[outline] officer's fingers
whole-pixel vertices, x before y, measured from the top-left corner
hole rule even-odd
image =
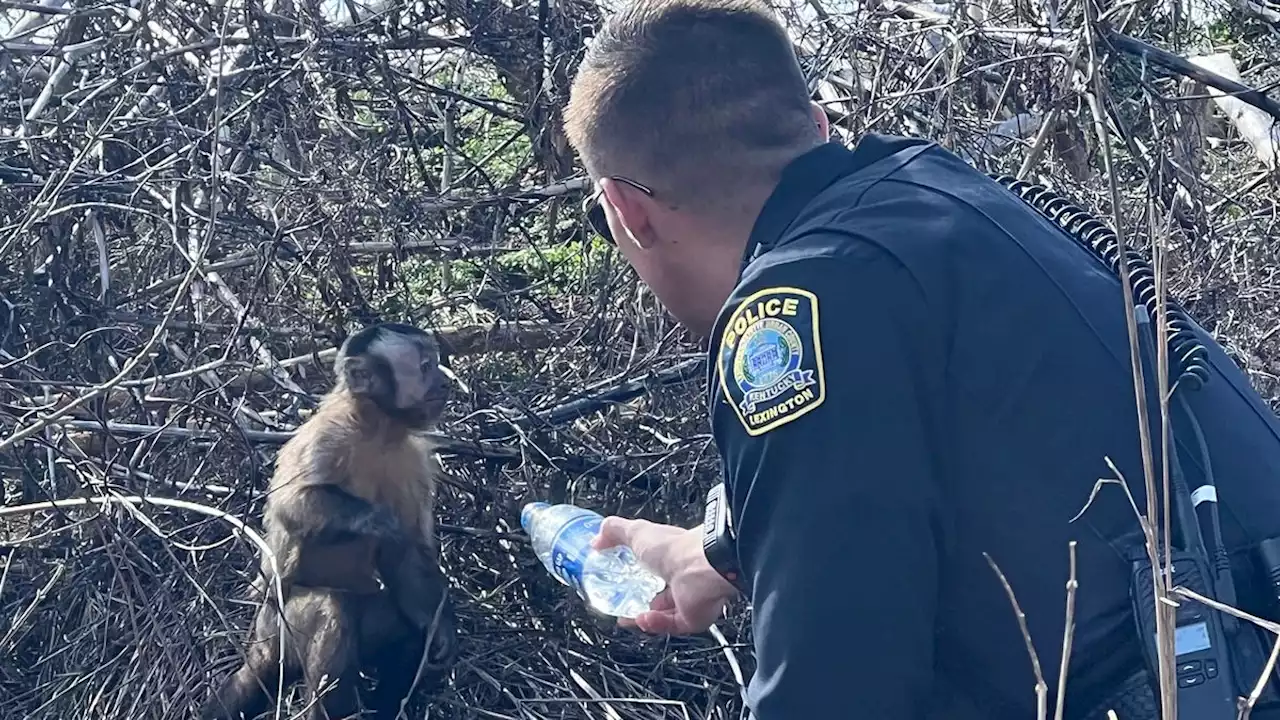
[[[676,606],[670,588],[666,588],[661,592],[650,602],[650,611],[667,611],[674,610]]]
[[[663,611],[652,611],[636,616],[637,626],[642,630],[651,634],[675,635],[680,636],[691,635],[703,631],[710,626],[710,622],[699,624],[694,622],[684,613],[675,609]]]
[[[649,610],[641,613],[634,619],[620,619],[620,623],[624,623],[629,627],[637,627],[648,632],[641,618],[654,616],[660,614],[676,612],[676,606],[669,587],[660,592],[650,603]]]
[[[614,516],[610,516],[603,519],[597,535],[592,542],[592,547],[598,551],[619,545],[629,545],[637,522],[636,520]]]
[[[635,618],[636,624],[639,629],[650,634],[685,634],[683,629],[684,624],[681,620],[677,611],[673,610],[665,610],[663,611],[651,611],[642,613]]]

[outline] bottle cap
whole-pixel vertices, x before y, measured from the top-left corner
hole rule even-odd
[[[525,532],[529,532],[530,526],[534,513],[539,510],[550,507],[549,503],[543,502],[530,502],[524,506],[521,512],[520,523]]]

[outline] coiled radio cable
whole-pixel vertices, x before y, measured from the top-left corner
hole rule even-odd
[[[1222,536],[1215,479],[1202,429],[1183,392],[1175,396],[1174,407],[1183,411],[1191,428],[1204,473],[1202,483],[1192,492],[1187,488],[1175,453],[1173,457],[1173,484],[1177,495],[1175,506],[1186,510],[1186,500],[1194,509],[1194,515],[1176,513],[1184,541],[1208,561],[1215,574],[1213,583],[1218,600],[1232,606],[1236,599],[1236,590]],[[1121,271],[1118,239],[1114,231],[1094,215],[1047,187],[1008,176],[991,174],[990,178],[1011,191],[1058,226],[1119,276]],[[1189,315],[1174,299],[1166,299],[1166,338],[1169,350],[1170,376],[1176,378],[1175,388],[1198,391],[1209,379],[1208,351],[1199,340]],[[1158,302],[1153,270],[1141,252],[1127,247],[1124,258],[1136,304],[1146,309],[1152,325],[1157,321]],[[1238,624],[1233,617],[1224,616],[1224,626],[1231,636],[1237,632]],[[1202,538],[1207,534],[1213,546],[1211,553]]]
[[[1047,187],[1005,175],[989,175],[993,180],[1009,189],[1055,224],[1102,261],[1118,276],[1121,272],[1119,245],[1116,233],[1097,217]],[[1209,375],[1206,349],[1196,335],[1193,323],[1184,309],[1174,300],[1166,299],[1166,333],[1172,376],[1179,387],[1196,390],[1207,382]],[[1126,248],[1124,261],[1129,273],[1135,302],[1146,308],[1153,323],[1157,320],[1158,300],[1153,270],[1141,252],[1134,248]]]

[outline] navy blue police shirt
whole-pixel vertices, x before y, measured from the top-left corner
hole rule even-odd
[[[757,668],[747,695],[755,718],[994,719],[1035,717],[1034,674],[1015,614],[989,559],[1006,575],[1024,613],[1052,699],[1060,662],[1070,541],[1077,541],[1076,623],[1066,702],[1067,717],[1087,711],[1141,662],[1128,599],[1128,568],[1117,539],[1139,527],[1121,487],[1106,484],[1082,515],[1099,478],[1114,478],[1108,458],[1127,480],[1140,509],[1146,506],[1122,289],[1119,278],[1024,202],[934,143],[870,134],[852,150],[833,142],[803,155],[788,167],[753,227],[739,284],[723,308],[710,340],[709,398],[713,431],[721,455],[741,566],[751,602]],[[1232,550],[1280,531],[1280,426],[1239,370],[1205,334],[1213,369],[1208,384],[1190,397],[1207,437],[1217,481],[1225,538]]]

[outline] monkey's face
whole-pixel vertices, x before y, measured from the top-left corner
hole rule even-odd
[[[434,425],[442,415],[450,395],[450,379],[441,368],[439,351],[434,342],[420,342],[416,367],[410,367],[415,359],[411,357],[405,358],[403,368],[395,371],[394,376],[399,380],[395,388],[394,406],[398,417],[411,427],[421,429]]]
[[[414,327],[396,324],[381,324],[362,330],[347,340],[339,354],[341,361],[340,373],[347,387],[355,394],[367,397],[392,418],[412,429],[425,429],[434,425],[442,415],[450,395],[450,379],[441,366],[441,353],[438,345],[432,336]]]

